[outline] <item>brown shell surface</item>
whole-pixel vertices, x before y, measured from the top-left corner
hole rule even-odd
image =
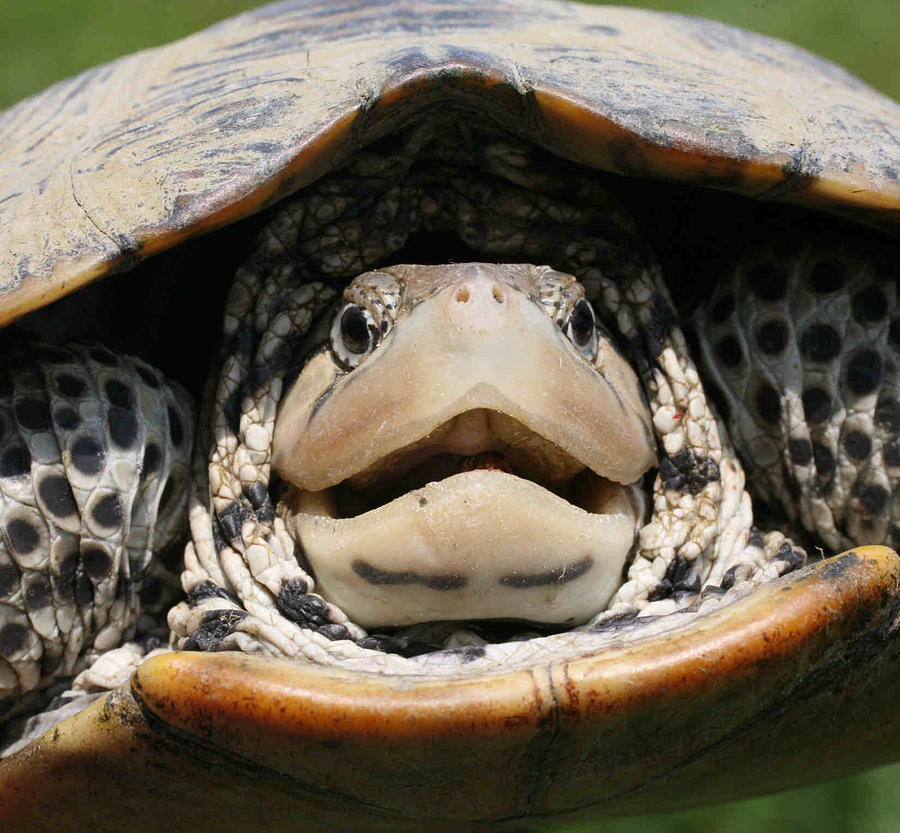
[[[478,109],[496,122],[577,161],[620,174],[688,181],[762,198],[784,200],[837,210],[886,228],[900,226],[900,108],[839,67],[786,43],[702,19],[639,10],[532,0],[405,0],[329,2],[302,0],[259,8],[176,43],[120,59],[62,82],[0,115],[0,325],[105,274],[122,270],[189,237],[233,222],[304,186],[361,146],[433,109],[455,105]]]
[[[326,833],[333,831],[518,830],[544,819],[598,817],[662,810],[771,791],[847,774],[891,759],[900,742],[896,692],[900,683],[900,641],[895,639],[900,561],[890,548],[865,546],[782,577],[747,597],[664,635],[628,642],[600,654],[477,679],[435,680],[343,672],[238,654],[172,653],[145,662],[127,687],[99,701],[0,764],[0,828],[42,831],[156,831],[162,818],[171,830]]]

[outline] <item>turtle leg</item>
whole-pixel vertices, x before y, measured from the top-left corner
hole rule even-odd
[[[99,656],[142,631],[141,612],[161,602],[153,553],[163,552],[183,535],[192,430],[191,406],[187,394],[166,382],[157,371],[136,358],[114,354],[100,346],[34,347],[8,363],[0,389],[0,706],[5,716],[42,707],[49,694]]]
[[[777,258],[773,251],[740,260],[719,284],[711,303],[696,313],[697,339],[706,369],[707,388],[713,392],[732,439],[743,459],[751,490],[766,504],[783,507],[787,522],[834,554],[857,545],[883,543],[896,548],[900,543],[900,323],[896,282],[890,252],[857,248],[850,243],[816,243]]]

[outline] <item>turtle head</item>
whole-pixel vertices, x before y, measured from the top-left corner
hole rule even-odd
[[[442,266],[395,266],[356,277],[326,324],[328,337],[312,355],[280,407],[273,447],[274,468],[293,485],[288,516],[324,595],[364,626],[403,625],[432,620],[506,617],[570,625],[583,622],[604,608],[618,585],[644,515],[638,483],[657,460],[649,413],[638,378],[599,321],[576,278],[547,267],[473,263]]]

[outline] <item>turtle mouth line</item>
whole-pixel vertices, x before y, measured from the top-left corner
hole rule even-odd
[[[327,489],[316,492],[301,490],[320,511],[335,519],[354,518],[382,507],[405,495],[466,472],[489,471],[528,481],[579,508],[589,512],[597,511],[594,496],[604,483],[612,483],[576,458],[523,424],[501,413],[478,409],[458,415],[425,437],[380,459],[374,464]]]

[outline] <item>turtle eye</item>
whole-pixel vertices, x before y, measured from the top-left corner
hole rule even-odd
[[[349,368],[355,368],[363,358],[374,350],[379,340],[379,331],[372,315],[369,311],[354,303],[348,303],[336,315],[331,330],[331,343],[332,351],[340,362]]]
[[[590,304],[587,300],[582,298],[575,304],[563,329],[569,339],[581,354],[591,362],[597,353],[597,331],[594,313]]]

